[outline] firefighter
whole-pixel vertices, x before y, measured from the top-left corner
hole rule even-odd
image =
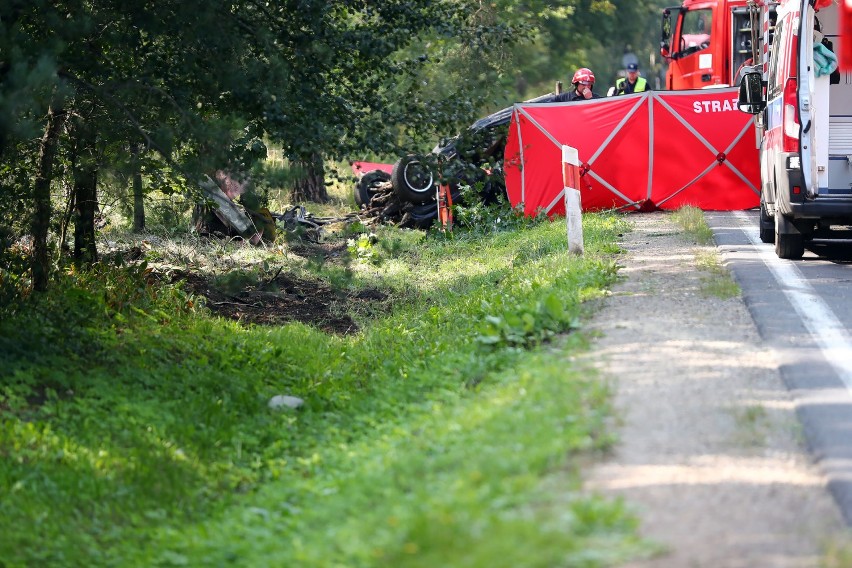
[[[626,70],[626,78],[621,78],[616,81],[615,87],[612,91],[612,95],[631,94],[651,90],[645,78],[639,76],[639,71],[637,63],[628,63]]]
[[[572,80],[573,90],[568,92],[562,93],[556,96],[553,101],[556,102],[565,102],[600,98],[600,95],[594,92],[595,77],[592,71],[587,68],[580,68],[573,75]]]

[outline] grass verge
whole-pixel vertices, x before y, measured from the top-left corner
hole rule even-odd
[[[696,207],[690,206],[684,206],[672,213],[672,220],[682,228],[686,234],[695,241],[699,245],[706,246],[714,244],[712,231],[707,224],[702,210]]]
[[[739,286],[733,279],[730,273],[720,264],[718,255],[714,247],[712,250],[698,250],[695,254],[696,266],[706,274],[702,279],[702,293],[724,299],[740,296],[741,291]],[[696,207],[686,206],[672,213],[672,220],[682,227],[686,234],[698,244],[704,246],[714,246],[713,234],[705,219],[703,211]]]
[[[356,262],[352,285],[371,285],[386,290],[392,299],[389,314],[368,319],[355,337],[332,336],[298,323],[274,328],[244,327],[208,316],[195,299],[177,287],[149,285],[144,265],[74,274],[48,295],[5,307],[0,322],[0,492],[0,553],[4,566],[386,566],[390,567],[451,566],[605,566],[647,551],[622,504],[581,493],[577,458],[608,447],[609,393],[599,381],[572,368],[569,356],[587,345],[581,329],[588,299],[600,297],[615,278],[614,241],[626,222],[614,215],[585,215],[586,256],[567,255],[563,223],[540,223],[518,229],[399,240],[380,262]],[[271,410],[267,401],[279,393],[302,398],[304,405],[294,410]]]

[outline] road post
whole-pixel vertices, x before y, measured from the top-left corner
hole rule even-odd
[[[578,149],[563,144],[562,149],[562,164],[564,193],[569,252],[582,256],[584,252],[580,188],[580,167]]]

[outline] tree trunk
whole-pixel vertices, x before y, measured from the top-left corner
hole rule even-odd
[[[74,191],[75,198],[74,209],[74,249],[73,256],[75,266],[79,267],[93,263],[97,260],[97,254],[95,234],[95,215],[98,209],[97,204],[97,181],[98,167],[96,149],[96,135],[87,121],[81,119],[76,122],[74,130],[76,149],[75,153],[76,159],[73,165]]]
[[[329,198],[325,184],[324,175],[324,170],[322,158],[319,154],[314,153],[309,156],[299,156],[296,163],[303,175],[296,181],[293,192],[293,201],[296,203],[306,201],[318,203],[325,203],[329,201]]]
[[[32,265],[33,287],[35,291],[43,292],[47,289],[49,272],[49,264],[48,237],[52,210],[50,188],[53,176],[53,166],[55,158],[59,133],[65,117],[64,111],[51,105],[48,111],[46,126],[40,144],[37,169],[34,184],[34,201],[35,209],[32,226],[33,236],[33,248]]]
[[[75,266],[79,267],[91,264],[97,260],[97,255],[94,218],[97,211],[97,197],[96,193],[97,181],[97,167],[87,166],[75,172],[74,193],[76,198],[74,213],[74,249],[73,256]]]
[[[133,183],[133,231],[138,233],[145,230],[145,220],[144,197],[139,157],[140,151],[140,144],[132,144],[131,149],[133,156],[133,171],[132,175]]]

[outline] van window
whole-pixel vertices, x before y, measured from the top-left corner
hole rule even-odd
[[[681,27],[681,35],[679,49],[681,58],[707,48],[710,44],[712,25],[712,9],[701,9],[699,10],[689,10],[683,13]]]
[[[772,45],[768,73],[767,99],[772,99],[782,94],[785,78],[778,75],[778,68],[782,55],[786,51],[788,41],[784,33],[785,24],[783,20],[779,20],[776,24],[775,33],[775,40]]]

